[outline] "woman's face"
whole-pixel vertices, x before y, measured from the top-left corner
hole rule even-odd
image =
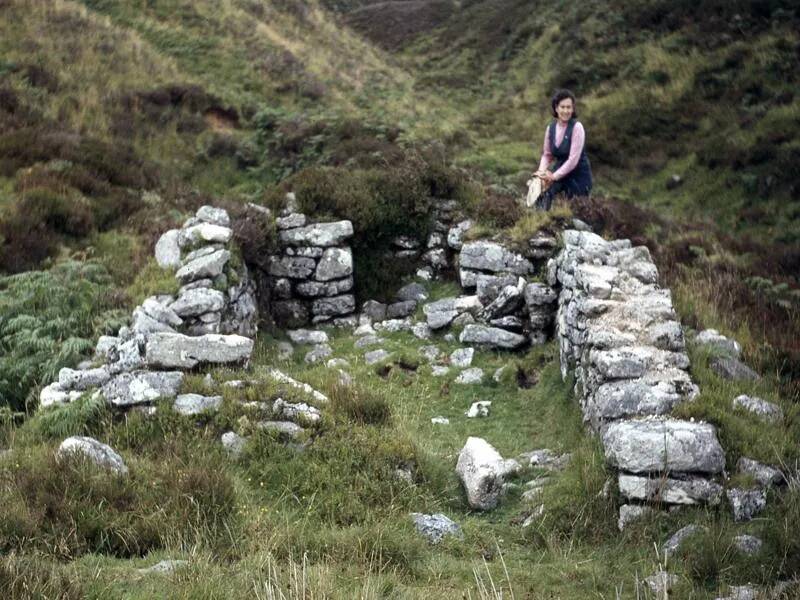
[[[573,102],[571,98],[565,98],[558,103],[556,109],[558,116],[559,120],[566,122],[572,117],[574,110]]]

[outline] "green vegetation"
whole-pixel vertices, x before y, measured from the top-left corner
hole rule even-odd
[[[798,190],[793,174],[800,156],[798,8],[786,0],[543,2],[497,0],[377,2],[373,0],[147,0],[4,0],[0,6],[0,440],[13,451],[0,457],[0,589],[7,598],[293,597],[435,598],[472,597],[652,597],[634,584],[666,564],[657,547],[680,526],[697,521],[707,528],[666,566],[679,576],[675,597],[708,598],[724,594],[727,584],[773,581],[798,575],[800,338]],[[477,223],[468,236],[495,236],[522,246],[531,234],[578,217],[606,236],[648,245],[685,326],[714,327],[742,342],[744,359],[766,376],[753,385],[723,382],[707,368],[708,355],[691,350],[693,373],[702,395],[676,413],[716,424],[732,469],[740,455],[782,465],[791,480],[756,522],[735,525],[723,507],[660,514],[618,534],[615,521],[619,502],[596,441],[586,437],[570,381],[562,382],[552,345],[518,357],[479,351],[474,362],[488,373],[507,365],[502,377],[477,386],[458,386],[452,373],[438,379],[418,356],[419,341],[405,334],[382,334],[390,359],[368,367],[348,336],[335,334],[334,355],[349,360],[356,386],[343,387],[328,369],[291,358],[280,368],[326,392],[333,401],[296,446],[255,426],[264,416],[258,402],[312,400],[263,377],[263,368],[278,364],[273,337],[261,333],[251,371],[214,370],[215,380],[256,379],[246,390],[204,384],[202,372],[188,376],[184,391],[215,392],[225,399],[220,413],[183,419],[163,404],[154,418],[132,412],[118,417],[89,395],[68,406],[28,415],[41,386],[90,355],[98,334],[115,332],[134,305],[153,293],[175,292],[175,279],[152,261],[153,242],[204,203],[227,207],[244,260],[255,263],[275,249],[275,221],[247,208],[248,201],[279,209],[290,190],[309,215],[353,220],[357,299],[388,299],[410,267],[383,258],[391,238],[402,234],[425,240],[437,200],[452,199]],[[566,86],[576,91],[595,177],[595,196],[535,216],[519,208],[525,182],[536,166],[553,88]],[[537,507],[512,488],[496,512],[470,512],[453,471],[456,454],[470,434],[487,438],[507,458],[541,446],[573,454],[572,463],[541,492],[546,514],[521,528]],[[94,435],[121,452],[132,472],[128,478],[106,479],[83,463],[56,464],[52,454],[63,436]],[[412,529],[410,511],[446,513],[462,525],[465,536],[431,547]],[[743,392],[781,403],[786,418],[774,429],[731,409],[731,399]],[[252,440],[239,461],[224,456],[218,437],[232,429]],[[761,536],[766,546],[755,558],[740,555],[731,540],[742,531]],[[142,575],[135,570],[167,558],[187,558],[189,565],[171,575]],[[490,419],[464,419],[463,412],[476,400],[493,401]],[[453,283],[431,288],[432,300],[455,293]],[[448,353],[457,347],[437,336],[433,342]],[[528,469],[513,484],[546,474]],[[434,415],[450,418],[450,426],[432,425]]]

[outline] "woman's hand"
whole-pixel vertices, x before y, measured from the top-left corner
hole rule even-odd
[[[551,171],[547,170],[542,173],[538,172],[537,171],[537,176],[538,176],[545,181],[551,183],[555,181],[554,175]]]

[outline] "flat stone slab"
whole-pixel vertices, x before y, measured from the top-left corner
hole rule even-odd
[[[293,422],[287,421],[263,421],[256,424],[259,429],[272,432],[276,432],[281,436],[290,437],[288,438],[296,439],[300,437],[304,431],[302,427]]]
[[[155,333],[148,338],[146,344],[146,361],[149,366],[160,368],[192,368],[199,364],[226,364],[243,362],[249,359],[255,344],[252,339],[237,335],[230,335],[208,334],[200,336],[188,336],[180,334],[162,333]]]
[[[198,258],[183,265],[176,273],[176,277],[183,285],[197,280],[206,278],[213,279],[222,273],[225,266],[230,258],[230,252],[224,249],[220,249],[210,254]]]
[[[713,372],[724,379],[733,380],[747,380],[752,381],[760,379],[760,375],[748,366],[736,358],[724,357],[715,357],[710,360],[709,366]]]
[[[168,231],[161,235],[155,246],[155,258],[159,266],[164,269],[176,269],[180,267],[181,263],[181,250],[178,242],[179,230],[175,229]]]
[[[737,462],[736,468],[739,473],[750,475],[758,484],[764,487],[779,485],[785,481],[784,474],[778,469],[774,467],[760,463],[746,457],[741,457]]]
[[[60,445],[57,451],[56,456],[57,460],[62,460],[69,456],[80,456],[100,467],[108,470],[120,475],[127,475],[128,469],[120,455],[112,448],[106,444],[100,442],[94,438],[82,436],[73,436],[64,440]]]
[[[704,504],[715,505],[719,503],[723,490],[722,486],[701,477],[691,477],[684,479],[677,479],[662,477],[652,478],[621,473],[618,480],[620,493],[628,499],[652,502],[661,502],[669,504],[680,504],[687,505]]]
[[[629,380],[613,381],[600,385],[594,393],[588,398],[584,408],[584,413],[587,417],[599,421],[615,420],[626,417],[667,414],[686,397],[677,391],[673,383],[662,381],[654,382],[650,384],[642,380]]]
[[[678,550],[685,540],[701,531],[701,529],[698,525],[690,524],[678,530],[662,545],[662,551],[665,556],[674,555]]]
[[[753,397],[745,395],[739,395],[733,399],[733,408],[740,408],[751,413],[762,420],[773,423],[779,423],[783,418],[783,410],[779,405],[769,402],[757,397]]]
[[[382,361],[386,359],[390,356],[390,353],[383,349],[378,349],[366,353],[364,356],[367,365],[372,365]]]
[[[199,394],[190,393],[179,395],[176,399],[173,405],[173,410],[184,416],[193,416],[208,411],[216,412],[221,407],[223,400],[222,396],[203,396]]]
[[[460,526],[442,513],[432,514],[412,513],[411,516],[418,532],[428,539],[433,544],[437,544],[446,536],[453,536],[459,538],[463,538],[463,534]]]
[[[178,317],[185,317],[198,316],[210,312],[217,312],[222,310],[225,306],[225,295],[220,291],[209,288],[197,288],[184,291],[168,308]],[[176,326],[182,324],[178,322]]]
[[[123,407],[152,402],[160,398],[175,398],[182,384],[184,375],[181,371],[163,372],[139,371],[122,373],[114,377],[102,386],[102,394],[112,406]]]
[[[345,241],[353,235],[353,229],[352,222],[348,220],[338,221],[339,222],[322,223],[280,231],[279,236],[280,244],[296,246],[317,246],[326,247],[342,245]]]
[[[463,244],[459,257],[459,264],[461,268],[494,272],[507,272],[519,275],[527,275],[533,273],[534,268],[531,262],[522,256],[509,250],[498,243],[485,241],[471,241]]]
[[[528,340],[525,336],[503,329],[475,324],[471,324],[466,326],[459,336],[459,342],[464,343],[475,344],[493,348],[505,349],[512,350],[520,348],[526,344]]]
[[[458,375],[454,381],[455,384],[469,385],[480,384],[483,380],[484,372],[481,368],[473,367],[464,370]]]
[[[79,370],[67,368],[63,368],[59,371],[58,384],[61,390],[76,390],[81,391],[101,386],[107,382],[111,375],[105,366],[91,369]]]
[[[685,472],[719,473],[724,469],[725,463],[724,452],[717,438],[715,428],[709,424],[669,419],[650,419],[646,420],[631,420],[615,422],[608,425],[602,436],[606,459],[612,465],[624,471],[635,473],[650,473],[666,471]]]
[[[698,334],[695,339],[695,344],[699,346],[714,349],[728,354],[737,359],[741,352],[741,347],[738,342],[723,335],[714,329],[706,329]]]
[[[297,329],[295,330],[289,330],[286,332],[291,341],[295,344],[312,345],[328,343],[330,341],[326,331],[302,329]]]

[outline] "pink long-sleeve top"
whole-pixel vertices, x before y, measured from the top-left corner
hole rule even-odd
[[[554,179],[557,180],[561,179],[571,172],[577,166],[585,141],[585,132],[581,122],[576,122],[573,128],[569,157],[560,168],[553,173]],[[554,160],[550,144],[549,129],[552,124],[546,128],[543,146],[543,153],[538,170],[545,171]],[[557,146],[560,145],[566,132],[567,124],[563,123],[559,120],[556,124],[555,140]]]

